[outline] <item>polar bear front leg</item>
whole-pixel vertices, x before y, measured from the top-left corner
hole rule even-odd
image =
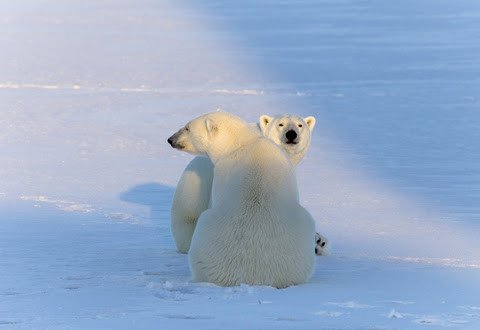
[[[211,194],[213,177],[213,164],[208,158],[198,156],[191,161],[184,171],[180,179],[175,192],[172,204],[171,215],[171,227],[172,233],[178,252],[183,253],[188,253],[192,237],[200,214],[208,208]]]

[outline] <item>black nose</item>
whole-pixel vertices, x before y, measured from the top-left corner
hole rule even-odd
[[[296,139],[297,135],[297,133],[293,130],[289,130],[288,132],[287,130],[286,137],[288,141],[294,141]]]
[[[171,137],[170,138],[169,137],[167,141],[171,146],[173,142],[173,141]]]

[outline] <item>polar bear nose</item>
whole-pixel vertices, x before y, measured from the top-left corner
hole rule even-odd
[[[288,132],[287,130],[286,137],[289,142],[290,142],[294,141],[296,139],[297,135],[297,133],[293,130],[289,130]]]
[[[167,141],[170,145],[174,146],[172,145],[173,143],[173,141],[171,136],[170,139],[169,137]]]

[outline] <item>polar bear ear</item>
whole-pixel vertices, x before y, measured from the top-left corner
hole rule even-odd
[[[274,118],[267,115],[261,115],[259,119],[259,124],[262,131],[263,132],[264,132],[267,126],[272,122]]]
[[[214,133],[218,130],[218,126],[210,119],[207,118],[205,121],[206,128],[208,133]]]
[[[304,120],[309,128],[311,129],[309,130],[313,130],[314,126],[315,126],[316,120],[313,116],[309,116],[309,117],[304,118]]]

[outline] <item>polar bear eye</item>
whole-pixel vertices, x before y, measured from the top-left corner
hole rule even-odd
[[[298,127],[302,127],[303,125],[302,124],[298,124]]]
[[[280,122],[279,127],[283,127],[285,125],[281,123]]]

